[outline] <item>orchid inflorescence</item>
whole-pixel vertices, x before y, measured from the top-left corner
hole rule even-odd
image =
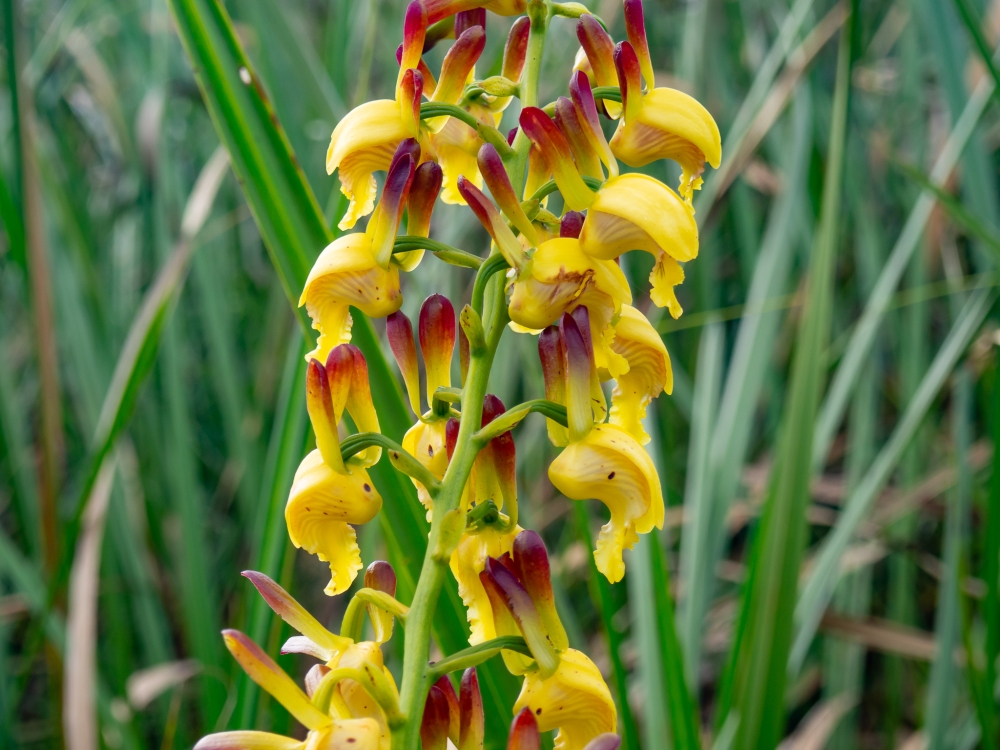
[[[373,562],[347,608],[339,636],[329,631],[272,580],[260,573],[245,573],[277,614],[302,635],[289,639],[282,651],[308,654],[320,661],[307,672],[304,692],[244,634],[226,630],[225,643],[247,673],[310,731],[305,741],[257,732],[224,732],[203,738],[198,750],[249,748],[423,750],[483,748],[484,718],[475,665],[498,654],[522,683],[507,747],[536,750],[541,732],[558,730],[554,746],[562,750],[612,750],[618,746],[616,709],[602,674],[588,656],[571,648],[555,605],[546,549],[539,535],[519,525],[513,428],[531,412],[546,416],[550,441],[562,450],[547,471],[554,487],[571,500],[598,499],[611,513],[593,552],[597,569],[613,584],[624,576],[623,550],[664,522],[663,497],[642,424],[649,401],[672,389],[671,362],[658,332],[632,303],[631,289],[616,259],[631,249],[653,254],[650,300],[676,317],[682,313],[674,289],[685,278],[680,264],[698,255],[698,232],[692,202],[706,162],[718,167],[721,156],[720,132],[706,108],[681,91],[656,87],[640,0],[623,0],[628,40],[615,44],[602,22],[579,4],[542,0],[412,0],[406,10],[394,99],[368,102],[351,111],[334,130],[327,158],[328,173],[337,172],[349,206],[340,226],[345,231],[370,214],[365,232],[346,233],[321,252],[300,296],[320,337],[307,358],[307,405],[317,444],[297,470],[284,515],[292,542],[330,564],[329,596],[347,592],[363,566],[354,528],[376,517],[383,502],[368,470],[386,454],[393,467],[411,478],[431,524],[427,552],[410,607],[395,599],[396,578],[388,562]],[[386,321],[387,342],[397,362],[416,421],[399,444],[380,434],[364,355],[351,341],[351,307]],[[506,329],[537,335],[546,396],[508,409],[486,388],[497,346]],[[414,269],[425,253],[476,272],[470,301],[458,315],[447,297],[434,293],[421,306],[416,329],[401,311],[400,273]],[[581,46],[565,97],[540,108],[537,89],[546,30],[556,15],[573,19]],[[470,648],[431,664],[429,645],[436,601],[450,569],[469,614]],[[493,240],[486,258],[450,247],[428,237],[436,198],[470,207]],[[485,46],[486,11],[513,17],[500,75],[478,80],[474,67]],[[638,168],[659,159],[673,159],[682,169],[677,192],[648,175],[620,172],[619,162]],[[381,655],[397,619],[406,632],[402,679],[398,688]],[[435,44],[454,38],[436,79],[421,56]],[[504,137],[496,127],[514,97],[521,99],[520,126]],[[459,343],[460,388],[450,382],[455,344]],[[340,438],[345,409],[359,433]],[[619,121],[609,142],[600,116]],[[549,196],[562,195],[562,215],[550,211]],[[375,172],[387,173],[378,204]],[[448,673],[465,670],[457,693]],[[424,362],[423,400],[416,338]],[[609,408],[602,386],[614,380]],[[374,639],[363,640],[366,613]]]

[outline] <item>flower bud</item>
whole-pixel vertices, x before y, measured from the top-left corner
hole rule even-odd
[[[592,383],[597,370],[594,363],[589,323],[581,325],[577,318],[582,317],[564,314],[560,326],[565,355],[567,417],[570,442],[579,441],[588,433],[594,424],[593,407],[591,403]]]
[[[458,180],[458,188],[462,196],[491,236],[498,248],[512,268],[522,269],[527,261],[524,251],[517,239],[504,221],[500,213],[489,199],[469,180],[462,176]]]
[[[614,60],[620,82],[621,93],[626,123],[638,117],[642,109],[641,76],[641,70],[638,58],[634,49],[629,42],[621,42],[615,47]]]
[[[476,669],[472,667],[464,671],[461,682],[459,700],[460,729],[459,733],[458,750],[482,750],[484,738],[484,714],[482,698],[479,687]]]
[[[571,76],[569,88],[571,97],[582,127],[593,148],[607,168],[611,177],[616,177],[619,173],[618,165],[602,129],[596,103],[594,99],[589,79],[586,73],[582,71],[578,71]]]
[[[416,69],[421,75],[423,83],[423,93],[429,97],[432,96],[436,86],[436,78],[422,57],[416,65]],[[397,63],[401,65],[403,52],[403,46],[401,43],[396,50],[396,57]]]
[[[396,592],[396,575],[391,565],[385,561],[375,561],[365,570],[364,587],[383,592],[394,597]],[[367,603],[368,614],[373,626],[375,643],[385,643],[391,638],[394,622],[394,616],[390,613],[383,610],[373,604]]]
[[[641,71],[646,84],[647,90],[652,90],[655,86],[655,77],[651,61],[645,26],[642,0],[623,0],[625,22],[628,39],[635,52],[639,62]]]
[[[583,180],[575,165],[569,145],[557,126],[544,111],[536,107],[524,107],[519,118],[520,126],[531,141],[539,150],[552,173],[567,206],[573,210],[581,210],[586,208],[594,201],[594,194]]]
[[[515,571],[538,610],[550,640],[557,650],[565,650],[569,645],[568,638],[557,611],[551,581],[551,574],[549,560],[546,548],[540,536],[534,531],[527,530],[522,532],[515,538],[512,558]]]
[[[563,342],[559,327],[553,325],[545,328],[539,336],[538,344],[539,354],[543,372],[545,388],[545,398],[558,404],[566,405],[566,388],[565,355]],[[557,446],[564,446],[568,441],[566,427],[551,419],[546,419],[550,442]]]
[[[419,131],[420,123],[420,107],[422,99],[424,84],[423,74],[417,69],[407,69],[402,73],[398,90],[398,107],[403,128],[410,137],[416,137]]]
[[[448,702],[446,697],[438,686],[432,686],[426,699],[420,731],[422,750],[447,750],[448,734],[450,722]]]
[[[517,19],[511,27],[505,46],[502,67],[502,75],[510,81],[519,82],[526,58],[527,47],[530,28],[530,20],[524,16]]]
[[[418,416],[421,414],[419,389],[419,368],[411,321],[402,311],[398,311],[386,317],[386,327],[387,339],[403,378],[413,413]]]
[[[400,69],[397,80],[398,89],[407,70],[416,68],[422,55],[428,22],[427,16],[423,4],[420,0],[411,0],[405,10],[402,50],[399,57]]]
[[[453,419],[449,419],[446,425],[446,449],[449,462],[452,458],[457,444],[457,439],[460,428],[460,421]]]
[[[426,299],[421,307],[418,325],[418,332],[424,361],[426,377],[426,389],[428,405],[433,404],[433,395],[439,387],[451,387],[451,368],[456,332],[456,324],[454,308],[447,298],[439,294],[433,294]]]
[[[534,227],[522,208],[510,180],[500,155],[492,144],[484,144],[479,150],[477,161],[480,171],[496,202],[507,217],[527,239],[532,246],[537,246],[538,238]]]
[[[463,11],[456,14],[454,22],[454,37],[459,38],[467,30],[478,26],[485,32],[486,28],[487,14],[485,8],[478,8],[470,10]]]
[[[415,139],[407,139],[400,146],[387,175],[381,201],[376,208],[366,232],[372,237],[372,256],[377,264],[384,269],[388,268],[392,258],[393,246],[419,155],[419,145],[416,158],[410,153],[400,153]]]
[[[569,145],[573,157],[578,169],[583,175],[603,180],[604,176],[599,157],[581,123],[574,105],[572,101],[566,97],[559,97],[556,102],[554,119],[557,126]]]
[[[513,720],[506,750],[541,750],[541,740],[537,722],[530,709],[526,708],[521,710]]]
[[[380,432],[379,423],[371,395],[367,364],[361,350],[350,344],[344,344],[332,349],[325,365],[335,412],[339,416],[345,407],[360,432]],[[351,462],[365,466],[371,466],[379,460],[382,449],[378,446],[371,446],[352,458]]]
[[[538,611],[528,593],[511,570],[494,558],[487,558],[481,579],[488,592],[492,589],[493,593],[512,615],[542,673],[549,674],[555,672],[559,662],[559,656],[554,650]]]
[[[594,16],[588,14],[580,17],[577,27],[577,36],[598,86],[618,86],[619,82],[614,60],[614,42],[607,32]],[[613,102],[605,102],[604,107],[610,117],[617,118],[621,112],[621,106]]]
[[[434,94],[433,101],[452,103],[458,102],[471,73],[485,47],[485,30],[480,26],[473,26],[460,35],[446,55],[442,64],[441,71]],[[431,126],[432,132],[440,129]]]
[[[571,238],[579,238],[585,219],[585,215],[580,212],[572,211],[568,211],[562,218],[560,222],[560,237]]]
[[[342,473],[345,471],[341,455],[337,430],[338,416],[335,411],[325,367],[313,358],[307,365],[307,377],[306,390],[307,410],[316,438],[316,443],[325,463],[333,469]]]
[[[448,734],[449,738],[453,744],[459,742],[460,722],[460,709],[459,698],[448,675],[442,675],[434,685],[444,694],[447,701],[449,713],[449,727]]]
[[[408,210],[408,222],[407,233],[411,235],[427,237],[429,234],[432,212],[441,189],[443,176],[441,168],[436,162],[428,161],[420,165],[416,170],[413,182],[410,187],[407,206]]]

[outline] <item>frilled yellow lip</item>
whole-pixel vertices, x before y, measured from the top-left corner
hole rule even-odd
[[[460,595],[467,610],[467,615],[471,630],[470,644],[475,645],[496,637],[496,631],[489,598],[479,577],[484,568],[487,557],[497,558],[512,552],[514,540],[523,529],[516,527],[512,532],[502,533],[490,528],[476,534],[465,534],[450,558],[450,568],[458,584]]]
[[[625,568],[622,556],[623,550],[634,545],[640,533],[647,533],[654,528],[662,528],[664,513],[662,491],[655,467],[647,452],[633,436],[619,426],[604,424],[595,426],[581,441],[570,443],[549,467],[548,474],[554,486],[567,497],[574,500],[597,499],[608,507],[611,517],[599,535],[595,557],[598,569],[613,583],[623,579]]]
[[[617,725],[616,710],[608,687],[595,664],[585,654],[573,649],[568,649],[561,654],[559,668],[549,677],[543,680],[537,671],[526,674],[522,690],[514,707],[515,714],[526,708],[534,715],[540,731],[545,732],[559,729],[554,746],[560,750],[583,750],[590,741],[604,733],[615,732]]]
[[[367,102],[350,111],[337,125],[332,134],[326,160],[327,173],[332,174],[349,154],[383,149],[388,144],[392,145],[389,154],[390,158],[397,144],[409,136],[404,127],[401,117],[398,102],[386,99]],[[382,169],[390,166],[387,159]]]

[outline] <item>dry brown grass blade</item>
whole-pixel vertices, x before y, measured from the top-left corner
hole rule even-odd
[[[759,145],[783,111],[803,74],[817,55],[843,24],[849,13],[847,5],[839,1],[812,30],[802,43],[789,57],[785,70],[772,87],[766,99],[754,118],[736,153],[722,165],[718,179],[721,184],[716,197],[715,206],[731,184],[747,165]]]
[[[126,681],[126,692],[130,706],[137,711],[141,711],[166,691],[181,684],[195,675],[200,671],[200,665],[194,660],[185,660],[160,664],[135,672]]]
[[[109,457],[104,461],[87,504],[83,526],[76,549],[70,579],[68,604],[67,641],[63,690],[63,718],[66,747],[70,750],[97,750],[99,746],[95,698],[97,683],[96,651],[97,647],[97,623],[101,552],[106,516],[115,470],[115,461]]]
[[[812,708],[802,720],[794,733],[782,742],[779,746],[779,750],[822,750],[840,721],[843,717],[857,702],[855,698],[846,694],[841,694],[831,699],[822,701]]]
[[[860,620],[826,612],[819,627],[823,631],[863,645],[873,650],[924,661],[932,661],[936,648],[933,634],[876,618]]]

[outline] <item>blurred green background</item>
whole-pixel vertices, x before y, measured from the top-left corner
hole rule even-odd
[[[666,527],[627,555],[627,580],[609,587],[591,573],[589,539],[605,519],[598,503],[572,504],[555,494],[544,472],[553,455],[541,418],[528,419],[516,432],[523,524],[542,533],[552,552],[558,601],[572,644],[592,655],[613,686],[627,747],[856,748],[997,748],[996,658],[1000,649],[1000,483],[992,449],[1000,432],[995,289],[1000,280],[1000,122],[995,69],[983,61],[1000,39],[1000,2],[946,0],[646,0],[646,21],[658,83],[694,93],[713,112],[724,137],[724,159],[696,199],[702,246],[678,295],[687,313],[676,322],[648,305],[649,256],[622,258],[640,306],[662,332],[674,365],[675,392],[656,401],[647,421],[668,507]],[[244,677],[217,636],[222,627],[240,627],[274,654],[289,632],[238,573],[248,567],[272,574],[324,622],[337,623],[348,599],[323,596],[327,567],[289,544],[281,515],[293,471],[311,442],[302,394],[304,338],[291,304],[296,276],[322,248],[347,205],[323,164],[331,130],[351,106],[392,95],[403,0],[231,0],[223,6],[208,0],[167,0],[4,0],[0,46],[0,731],[0,748],[186,748],[206,732],[227,728],[303,731]],[[543,393],[534,337],[506,334],[490,386],[508,406]],[[412,317],[431,291],[465,304],[473,277],[430,257],[404,279],[405,311]],[[542,102],[564,93],[577,46],[574,20],[555,18],[544,60]],[[432,237],[480,255],[487,238],[468,209],[438,205]],[[400,514],[359,530],[364,559],[420,560],[400,551]],[[497,73],[509,20],[490,15],[480,76]],[[617,40],[625,37],[619,1],[590,0]],[[265,163],[290,165],[288,144],[303,170],[253,176],[255,148]],[[282,211],[302,220],[295,249],[275,230]],[[246,62],[256,85],[224,97]],[[208,109],[178,31],[205,75]],[[310,666],[306,657],[279,658],[296,677]],[[650,173],[674,185],[674,167],[654,164]],[[511,684],[498,683],[497,704],[512,704]],[[438,640],[448,652],[463,635],[453,629]],[[397,679],[401,639],[386,654]],[[264,91],[288,143],[260,104]],[[220,142],[234,150],[240,190]],[[386,504],[413,503],[403,486]],[[436,71],[445,46],[427,54]],[[515,103],[500,129],[517,124]]]

